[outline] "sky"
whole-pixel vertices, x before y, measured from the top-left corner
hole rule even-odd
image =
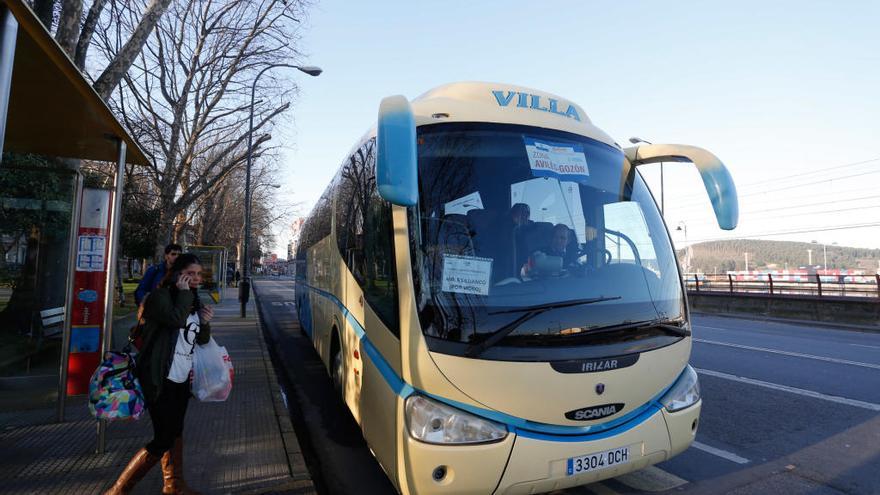
[[[726,164],[738,186],[741,215],[738,229],[731,232],[719,230],[697,171],[691,164],[668,163],[663,166],[663,212],[676,246],[714,239],[740,237],[880,248],[880,29],[880,2],[638,2],[399,1],[360,2],[324,0],[314,4],[301,32],[302,65],[319,65],[325,72],[316,79],[295,71],[288,72],[300,88],[289,123],[274,135],[283,147],[281,200],[301,203],[300,214],[307,214],[352,146],[375,121],[381,98],[399,93],[412,99],[434,87],[454,81],[486,81],[515,84],[549,92],[578,103],[595,123],[625,147],[633,135],[654,143],[690,144],[710,150]],[[659,164],[641,167],[659,203],[661,196]],[[285,256],[289,229],[278,225],[276,252]]]

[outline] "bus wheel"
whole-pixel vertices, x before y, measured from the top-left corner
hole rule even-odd
[[[331,363],[330,372],[333,385],[340,397],[344,397],[343,384],[344,367],[343,362],[343,357],[339,343],[338,334],[334,332],[331,345]]]

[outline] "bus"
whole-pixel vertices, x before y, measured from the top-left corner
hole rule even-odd
[[[350,151],[304,223],[296,255],[296,308],[303,332],[311,339],[338,393],[358,424],[371,451],[400,494],[537,493],[595,482],[662,462],[686,450],[695,437],[702,405],[697,375],[688,363],[692,342],[686,294],[668,230],[638,166],[658,162],[692,162],[700,173],[721,228],[734,229],[739,218],[735,185],[723,163],[709,152],[695,146],[654,144],[623,148],[593,124],[581,106],[551,93],[505,84],[466,82],[440,86],[411,101],[395,95],[382,100],[377,122]]]

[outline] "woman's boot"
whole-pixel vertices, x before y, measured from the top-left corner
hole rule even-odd
[[[164,483],[162,493],[169,495],[175,494],[180,495],[199,495],[199,492],[190,489],[186,484],[183,477],[183,450],[182,437],[177,437],[172,448],[163,455],[161,461],[162,461],[163,481]]]
[[[141,448],[129,462],[114,484],[109,490],[105,492],[105,495],[124,495],[129,493],[138,481],[140,481],[153,466],[158,462],[159,457],[150,454],[145,448]]]

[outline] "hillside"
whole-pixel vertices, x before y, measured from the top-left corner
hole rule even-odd
[[[812,250],[812,266],[823,265],[823,245],[803,242],[736,239],[701,243],[692,245],[690,272],[721,273],[731,270],[745,270],[745,257],[744,253],[748,253],[748,270],[787,269],[794,269],[808,266],[808,250]],[[880,249],[870,249],[825,245],[828,269],[859,269],[875,274],[880,267]],[[684,268],[684,250],[680,248],[677,253]]]

